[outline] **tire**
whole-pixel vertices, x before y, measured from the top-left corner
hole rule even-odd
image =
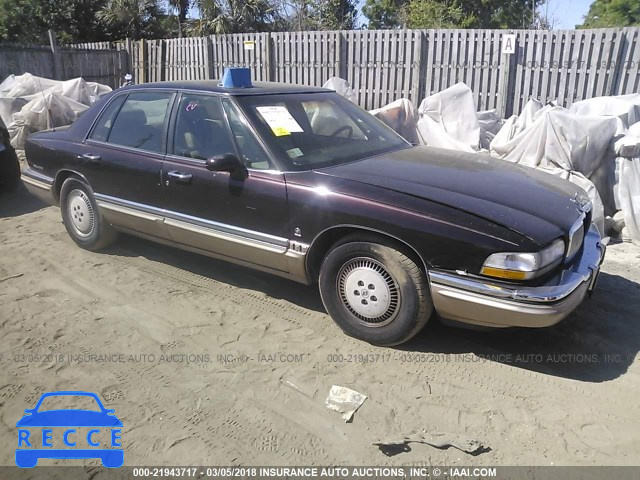
[[[60,194],[60,205],[63,222],[68,233],[77,245],[88,250],[95,251],[111,245],[117,237],[117,232],[101,215],[90,187],[78,177],[69,177],[63,183]]]
[[[346,334],[376,345],[391,346],[406,342],[414,336],[425,326],[433,311],[433,306],[426,278],[415,262],[394,248],[376,243],[354,241],[342,244],[332,249],[325,258],[322,264],[319,279],[319,287],[323,303],[331,317]]]

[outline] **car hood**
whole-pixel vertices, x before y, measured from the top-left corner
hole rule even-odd
[[[17,427],[65,427],[69,426],[80,427],[121,427],[123,423],[115,416],[95,411],[83,410],[51,410],[23,416],[17,423]]]
[[[580,187],[547,173],[481,154],[472,154],[430,147],[414,147],[342,165],[321,169],[317,173],[364,183],[403,193],[449,206],[488,220],[517,232],[538,243],[544,243],[567,233],[580,215],[576,201],[582,204],[588,201],[586,194]]]

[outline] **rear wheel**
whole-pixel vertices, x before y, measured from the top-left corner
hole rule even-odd
[[[428,321],[433,309],[426,278],[415,262],[395,248],[370,242],[350,242],[338,246],[331,250],[322,264],[319,281],[321,296],[325,307],[336,323],[349,335],[373,344],[390,346],[405,342],[418,333]]]
[[[100,214],[91,189],[86,183],[76,177],[70,177],[64,181],[60,194],[60,204],[63,221],[67,231],[76,244],[83,248],[90,250],[98,250],[106,247],[114,242],[118,234],[113,228]]]

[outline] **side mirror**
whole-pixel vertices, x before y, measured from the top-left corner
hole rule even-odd
[[[234,179],[243,180],[248,177],[248,171],[244,164],[238,159],[236,155],[229,153],[225,154],[213,156],[206,160],[206,167],[209,171],[218,172],[229,172]]]

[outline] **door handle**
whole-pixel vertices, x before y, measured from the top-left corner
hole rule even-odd
[[[171,171],[166,174],[170,177],[176,179],[177,183],[190,183],[192,178],[192,174],[188,173],[184,173],[177,171]]]
[[[88,160],[92,162],[96,162],[100,160],[102,156],[88,153],[82,155],[79,157],[82,159]]]

